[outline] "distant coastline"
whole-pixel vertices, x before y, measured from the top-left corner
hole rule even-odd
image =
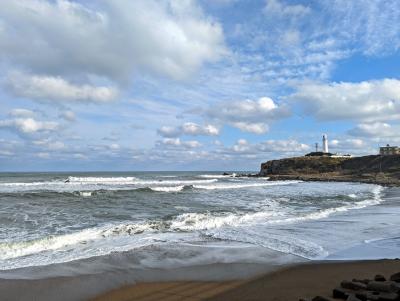
[[[256,176],[263,177],[267,177],[271,180],[292,180],[315,181],[359,182],[383,185],[388,186],[400,186],[400,155],[389,155],[385,156],[379,155],[368,155],[370,156],[352,157],[329,157],[325,156],[307,157],[294,157],[275,160],[271,160],[261,164],[260,172]]]

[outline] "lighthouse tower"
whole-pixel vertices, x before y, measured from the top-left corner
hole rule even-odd
[[[329,152],[328,147],[328,139],[326,134],[324,134],[322,138],[323,150],[324,153],[328,153]]]

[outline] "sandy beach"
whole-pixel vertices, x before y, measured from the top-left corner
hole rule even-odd
[[[342,280],[350,280],[354,278],[372,278],[377,274],[381,274],[387,277],[392,274],[400,271],[400,260],[370,260],[372,261],[328,262],[300,264],[279,270],[250,280],[242,281],[209,282],[205,281],[191,281],[142,283],[130,286],[126,286],[94,298],[93,301],[125,301],[132,300],[145,301],[166,300],[170,301],[177,300],[242,300],[257,300],[292,301],[301,298],[311,298],[317,295],[330,297],[333,288],[338,286]]]

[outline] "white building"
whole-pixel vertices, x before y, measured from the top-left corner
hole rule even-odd
[[[396,155],[400,154],[400,148],[396,146],[390,146],[388,143],[386,146],[382,147],[380,147],[380,155]]]
[[[328,139],[326,134],[324,134],[322,138],[323,152],[324,153],[329,153],[328,144]]]

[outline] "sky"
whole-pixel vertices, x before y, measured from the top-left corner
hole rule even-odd
[[[330,152],[357,155],[376,154],[380,145],[400,145],[400,1],[378,0],[144,0],[13,0],[2,3],[0,10],[0,171],[116,171],[203,170],[258,170],[262,161],[292,156],[300,156],[314,150],[316,141],[321,145],[322,134],[328,134]]]

